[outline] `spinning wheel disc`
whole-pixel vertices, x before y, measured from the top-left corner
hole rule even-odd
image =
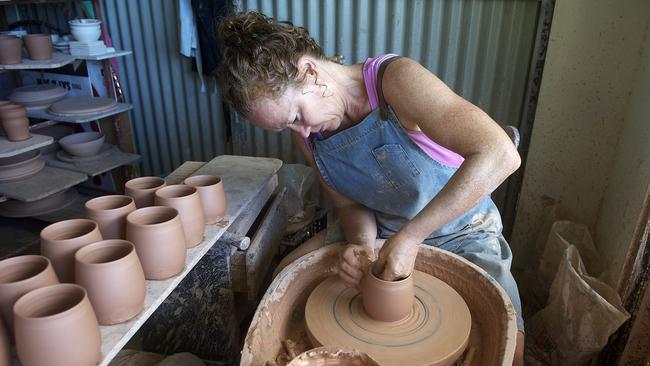
[[[350,347],[366,353],[382,365],[440,366],[453,364],[462,354],[468,342],[471,326],[471,318],[469,310],[461,296],[450,286],[438,279],[422,272],[413,272],[415,287],[415,298],[412,310],[406,318],[395,322],[385,322],[377,321],[369,317],[363,308],[360,295],[357,290],[345,287],[343,283],[335,277],[331,277],[322,282],[309,296],[305,311],[305,318],[308,331],[315,346],[341,346]]]

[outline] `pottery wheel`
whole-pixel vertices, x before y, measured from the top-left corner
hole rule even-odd
[[[80,116],[105,112],[117,107],[117,102],[113,99],[101,97],[79,96],[69,96],[51,105],[48,111],[53,114],[64,116]]]
[[[406,318],[395,322],[381,322],[370,318],[363,308],[360,295],[356,289],[348,288],[336,277],[331,277],[322,282],[310,295],[306,304],[305,317],[308,332],[315,346],[330,346],[337,345],[354,348],[366,353],[382,365],[436,366],[451,365],[462,355],[468,342],[471,326],[471,317],[468,307],[460,295],[452,288],[441,280],[419,271],[414,271],[415,299],[412,311]]]

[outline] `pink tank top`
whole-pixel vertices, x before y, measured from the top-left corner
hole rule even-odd
[[[453,167],[458,167],[463,163],[464,158],[458,154],[434,142],[424,132],[405,129],[410,139],[416,143],[419,147],[433,159],[442,164]],[[376,87],[377,76],[381,62],[398,55],[392,54],[385,54],[374,58],[369,58],[365,61],[363,69],[363,74],[369,100],[372,110],[379,108],[379,100]]]

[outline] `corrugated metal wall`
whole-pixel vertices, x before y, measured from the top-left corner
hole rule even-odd
[[[536,0],[295,0],[242,0],[241,9],[261,11],[266,14],[307,28],[312,36],[322,45],[327,55],[343,54],[347,63],[358,63],[378,54],[392,52],[415,59],[439,76],[456,92],[480,107],[499,123],[518,126],[523,103],[527,76],[534,39],[539,4]],[[235,150],[248,155],[277,157],[287,162],[302,161],[293,147],[289,130],[282,133],[267,132],[248,124],[238,125],[248,130],[243,133],[244,139]]]
[[[242,0],[240,9],[258,10],[277,18],[289,20],[308,29],[329,55],[342,53],[347,63],[362,62],[367,57],[387,52],[393,52],[413,58],[441,77],[455,91],[482,108],[500,123],[518,125],[521,111],[539,4],[537,0]],[[137,147],[143,158],[143,174],[167,174],[186,160],[207,160],[216,155],[233,152],[227,138],[220,96],[212,80],[207,84],[208,93],[200,93],[200,82],[189,61],[178,53],[178,0],[102,0],[102,11],[116,48],[134,50],[134,55],[118,59],[122,83],[128,101],[135,105],[132,117]],[[257,156],[279,157],[286,162],[301,161],[287,132],[280,134],[266,132],[246,124],[245,141],[234,150]],[[56,24],[66,24],[60,10],[78,14],[79,10],[66,5],[32,5],[21,7],[21,12],[34,18],[49,20]]]

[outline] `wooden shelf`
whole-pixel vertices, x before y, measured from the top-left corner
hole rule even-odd
[[[95,160],[76,162],[73,163],[62,161],[58,159],[55,152],[44,155],[41,159],[45,160],[47,165],[60,168],[78,172],[93,177],[112,170],[121,166],[134,164],[140,161],[141,157],[140,155],[127,153],[123,152],[116,148],[115,148],[102,157]]]
[[[108,365],[111,361],[128,341],[162,303],[167,296],[175,289],[193,268],[244,210],[275,174],[282,164],[281,160],[266,158],[258,158],[235,156],[219,156],[206,164],[192,175],[205,174],[219,175],[223,180],[228,202],[228,207],[224,220],[214,225],[207,225],[204,234],[204,241],[196,247],[187,250],[185,269],[181,274],[163,281],[146,281],[146,292],[144,309],[134,318],[124,323],[107,326],[100,326],[102,341],[102,354],[103,358],[99,365],[103,366]]]
[[[5,158],[21,154],[26,152],[44,147],[53,143],[53,138],[49,136],[40,135],[31,133],[31,138],[26,140],[14,142],[10,141],[4,136],[0,136],[0,158]]]
[[[68,170],[46,166],[35,175],[31,177],[17,181],[0,183],[0,195],[10,199],[13,199],[25,202],[31,202],[42,199],[83,182],[87,179],[87,175]]]
[[[120,51],[116,50],[115,52],[107,53],[99,55],[85,56],[73,56],[77,59],[95,61],[103,60],[118,57],[129,55],[131,55],[133,51]]]
[[[0,64],[0,70],[18,70],[41,69],[48,69],[59,68],[71,63],[77,59],[73,56],[59,52],[52,52],[52,59],[48,60],[33,60],[23,57],[22,62],[18,64]]]
[[[90,114],[79,116],[61,116],[49,113],[45,109],[29,111],[27,113],[28,117],[62,122],[75,123],[84,123],[93,121],[128,111],[134,108],[132,105],[127,103],[117,103],[117,107],[108,111],[104,112]]]

